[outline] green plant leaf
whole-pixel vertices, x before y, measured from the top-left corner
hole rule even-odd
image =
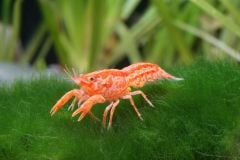
[[[240,28],[233,20],[226,16],[218,10],[211,5],[211,4],[206,1],[202,0],[203,1],[195,0],[190,0],[190,1],[198,6],[202,9],[207,13],[213,17],[217,20],[223,25],[233,32],[234,33],[240,37]]]

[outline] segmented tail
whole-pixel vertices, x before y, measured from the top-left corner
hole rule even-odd
[[[172,75],[166,72],[157,65],[156,64],[146,63],[137,63],[124,68],[121,70],[128,74],[127,79],[129,86],[136,87],[141,87],[147,82],[148,82],[160,79],[166,79],[179,80],[183,80],[183,78],[179,78]]]

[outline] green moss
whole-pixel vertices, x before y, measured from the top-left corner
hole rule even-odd
[[[240,133],[240,67],[229,62],[210,63],[203,60],[198,60],[195,64],[187,67],[183,67],[171,72],[184,78],[184,81],[161,81],[151,84],[146,85],[142,90],[147,94],[155,106],[155,108],[149,107],[140,96],[133,97],[144,119],[143,122],[139,120],[128,101],[122,100],[115,113],[113,127],[110,131],[101,128],[101,122],[94,122],[91,118],[87,117],[80,123],[77,122],[77,118],[71,118],[71,112],[67,111],[67,105],[58,112],[55,116],[51,117],[49,113],[50,109],[61,96],[67,91],[77,87],[73,84],[59,79],[55,77],[49,78],[43,77],[27,82],[18,81],[12,87],[2,86],[0,89],[0,159],[49,159],[53,160],[76,159],[165,159],[238,159],[240,155],[239,145]],[[94,106],[93,111],[99,117],[101,118],[104,108],[107,104],[103,104]]]

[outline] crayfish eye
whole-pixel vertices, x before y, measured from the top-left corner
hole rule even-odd
[[[93,77],[89,77],[90,82],[91,81],[94,81],[94,78]]]

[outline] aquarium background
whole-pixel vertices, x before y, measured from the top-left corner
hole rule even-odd
[[[240,118],[240,70],[239,65],[240,57],[239,48],[240,28],[239,13],[240,1],[234,0],[100,0],[0,0],[0,160],[30,159],[62,160],[69,159],[192,159],[240,159],[239,144]],[[139,96],[135,96],[134,100],[145,121],[140,120],[127,100],[122,100],[116,110],[113,120],[113,127],[109,130],[102,128],[101,123],[87,116],[79,123],[76,118],[71,117],[72,112],[67,110],[71,101],[60,110],[54,116],[50,116],[49,111],[59,98],[68,91],[79,87],[71,81],[64,72],[64,68],[73,68],[80,73],[86,73],[107,68],[115,68],[120,69],[136,62],[148,62],[157,64],[170,73],[185,79],[180,81],[161,80],[147,84],[141,89],[149,98],[156,107],[152,108]],[[108,103],[94,105],[93,111],[101,120],[105,108]]]

